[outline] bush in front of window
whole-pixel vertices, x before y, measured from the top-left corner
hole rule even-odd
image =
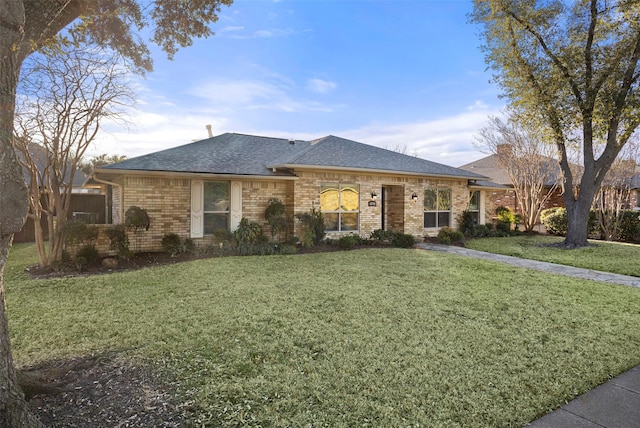
[[[458,217],[459,231],[465,236],[470,236],[475,228],[475,224],[474,217],[473,213],[468,210],[464,210]]]
[[[337,242],[338,247],[342,250],[347,250],[351,249],[357,245],[360,245],[362,240],[359,235],[349,234],[351,235],[346,235],[339,238]]]
[[[75,256],[75,261],[76,267],[79,271],[83,271],[87,267],[97,263],[99,257],[99,253],[94,244],[87,244],[82,247],[78,251]]]
[[[300,241],[303,247],[309,248],[321,242],[325,235],[325,222],[322,213],[312,208],[309,212],[296,214],[296,217],[302,225],[302,232],[300,237]]]
[[[459,244],[464,242],[464,236],[462,232],[453,229],[449,227],[443,227],[439,232],[437,236],[438,242],[445,245]]]

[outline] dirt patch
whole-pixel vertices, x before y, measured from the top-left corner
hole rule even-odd
[[[172,385],[167,384],[147,369],[115,355],[105,356],[81,357],[31,369],[24,372],[29,376],[36,378],[45,383],[51,389],[48,393],[36,395],[28,401],[29,408],[47,427],[175,427],[184,426],[187,420],[186,409],[176,404],[171,393]]]

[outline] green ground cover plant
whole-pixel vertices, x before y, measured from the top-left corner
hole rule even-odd
[[[333,426],[519,427],[604,381],[640,363],[640,290],[550,275],[495,263],[422,250],[378,249],[285,256],[212,258],[122,273],[85,277],[33,280],[24,273],[24,267],[37,260],[33,246],[15,245],[6,272],[7,300],[15,359],[19,366],[113,350],[159,371],[176,388],[180,402],[193,412],[193,424],[199,426]]]
[[[525,235],[505,238],[485,238],[466,241],[467,248],[499,254],[508,255],[524,258],[620,274],[640,277],[640,265],[634,261],[640,260],[640,246],[631,244],[591,240],[591,246],[568,250],[559,247],[556,245],[562,243],[564,238],[540,235],[523,236]]]

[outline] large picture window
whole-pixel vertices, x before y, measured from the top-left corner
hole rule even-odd
[[[211,235],[217,230],[221,229],[225,230],[229,230],[230,206],[230,182],[205,181],[204,184],[203,206],[204,234]]]
[[[357,185],[349,184],[344,184],[330,183],[321,185],[320,204],[320,209],[324,217],[326,231],[358,231],[359,209],[359,190]]]
[[[434,228],[450,226],[451,222],[451,189],[445,188],[427,188],[424,192],[424,228]]]

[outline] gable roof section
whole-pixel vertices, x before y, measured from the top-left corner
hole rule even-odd
[[[392,173],[453,177],[480,180],[487,177],[475,173],[345,139],[331,136],[312,141],[303,141],[297,140],[293,143],[286,139],[264,137],[230,133],[226,133],[221,135],[192,143],[126,160],[96,169],[100,172],[137,171],[173,172],[285,177],[293,175],[291,169],[306,167],[311,168],[376,171]]]
[[[485,176],[434,162],[346,139],[331,135],[311,142],[309,147],[285,159],[280,159],[273,162],[269,167],[276,167],[299,168],[303,167],[314,168],[358,170],[378,171],[382,172],[439,176],[473,179],[488,178]]]

